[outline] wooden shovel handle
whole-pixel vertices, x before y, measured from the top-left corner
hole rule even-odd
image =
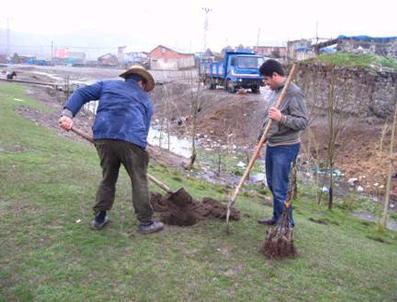
[[[73,127],[70,130],[76,134],[80,136],[93,144],[94,144],[94,141],[92,137],[86,133],[77,128]]]
[[[158,186],[162,189],[169,194],[173,194],[175,192],[172,192],[170,188],[164,183],[157,179],[153,176],[148,173],[147,172],[147,176],[149,180]]]

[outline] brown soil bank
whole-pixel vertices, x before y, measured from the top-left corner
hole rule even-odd
[[[219,201],[206,197],[200,202],[196,201],[191,198],[187,198],[183,199],[179,198],[177,200],[172,198],[172,196],[168,195],[164,196],[159,193],[151,193],[151,203],[155,211],[160,212],[160,220],[166,224],[170,225],[185,226],[191,226],[203,220],[212,219],[226,219],[227,206]],[[231,208],[230,220],[240,220],[240,212],[234,208]]]

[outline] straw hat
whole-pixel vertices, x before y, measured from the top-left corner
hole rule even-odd
[[[132,74],[136,74],[140,76],[146,81],[145,86],[145,91],[148,92],[154,89],[155,83],[154,79],[150,73],[143,67],[139,65],[133,65],[127,70],[119,75],[120,77],[125,78]]]

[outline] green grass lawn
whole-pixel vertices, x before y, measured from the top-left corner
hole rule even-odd
[[[203,222],[191,227],[168,227],[161,233],[143,236],[136,232],[137,222],[132,210],[130,185],[126,173],[121,174],[114,208],[111,212],[112,223],[102,231],[94,231],[89,228],[96,189],[101,173],[95,149],[91,145],[70,140],[59,135],[55,132],[17,115],[17,106],[31,106],[40,111],[48,110],[25,95],[23,87],[12,84],[0,84],[0,301],[361,301],[397,301],[397,237],[395,232],[377,233],[375,224],[361,222],[353,217],[344,209],[337,207],[331,212],[315,204],[312,188],[300,187],[300,198],[295,202],[297,226],[295,234],[299,258],[279,262],[267,261],[259,250],[265,235],[265,227],[257,224],[255,220],[271,213],[271,208],[263,205],[260,195],[241,194],[236,205],[243,212],[242,220],[231,224],[232,233],[226,236],[224,222],[218,221]],[[227,199],[222,188],[180,175],[176,171],[151,164],[150,172],[176,189],[183,186],[197,199],[206,196]],[[315,223],[321,220],[327,224]]]

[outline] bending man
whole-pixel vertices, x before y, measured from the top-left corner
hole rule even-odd
[[[132,67],[120,75],[126,81],[112,80],[102,81],[77,89],[66,102],[59,121],[60,127],[70,131],[73,125],[73,118],[79,111],[84,104],[92,100],[99,100],[98,106],[93,127],[93,137],[102,169],[102,180],[98,188],[96,196],[96,203],[93,209],[95,217],[91,224],[94,229],[102,229],[108,221],[107,211],[111,209],[114,204],[116,184],[118,178],[120,165],[124,166],[131,180],[133,195],[132,201],[139,224],[138,231],[145,234],[163,230],[163,223],[152,220],[153,211],[150,204],[147,177],[147,170],[149,158],[146,148],[147,144],[147,138],[153,111],[151,100],[148,93],[156,86],[152,75],[142,67],[137,65]]]

